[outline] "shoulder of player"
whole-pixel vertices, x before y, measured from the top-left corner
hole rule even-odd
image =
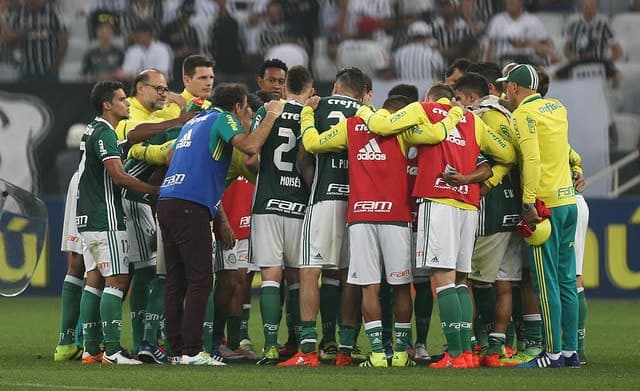
[[[222,111],[215,120],[213,124],[213,128],[224,127],[230,129],[235,132],[236,131],[242,131],[242,127],[240,122],[236,116],[232,112]]]

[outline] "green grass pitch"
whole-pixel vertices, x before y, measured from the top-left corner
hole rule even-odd
[[[640,321],[638,300],[590,300],[587,339],[588,365],[580,369],[545,370],[504,368],[500,369],[434,370],[425,367],[376,369],[340,368],[324,365],[318,368],[290,368],[260,367],[247,363],[232,364],[226,367],[194,367],[145,365],[133,367],[91,365],[83,366],[78,362],[54,363],[53,357],[58,331],[60,298],[0,298],[0,390],[95,390],[99,391],[134,390],[316,390],[389,390],[393,389],[456,390],[573,390],[596,391],[620,389],[629,390],[640,390]],[[430,352],[437,353],[442,345],[443,339],[436,312],[433,316],[428,346]],[[260,346],[262,340],[258,302],[254,301],[250,330],[255,346]],[[125,320],[123,331],[123,342],[126,347],[130,344],[129,322]],[[362,335],[358,343],[365,348],[369,344]]]

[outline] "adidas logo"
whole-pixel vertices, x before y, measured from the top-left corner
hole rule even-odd
[[[466,141],[462,138],[457,128],[454,127],[449,133],[447,137],[447,141],[448,141],[463,147],[466,145]]]
[[[377,139],[370,139],[368,143],[362,148],[358,151],[357,158],[359,160],[371,161],[373,160],[378,161],[382,161],[386,160],[386,154],[382,153],[382,152],[376,140]]]
[[[321,254],[319,253],[317,253],[314,257],[313,255],[313,259],[318,260],[323,260],[323,258]]]
[[[191,146],[192,130],[193,129],[189,129],[184,135],[177,143],[175,147],[175,149],[183,148]]]
[[[355,272],[353,274],[352,272],[351,278],[356,279],[357,279],[357,276]]]

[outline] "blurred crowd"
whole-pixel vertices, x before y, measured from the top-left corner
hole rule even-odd
[[[230,0],[0,0],[0,81],[60,80],[61,67],[73,57],[79,58],[74,80],[91,81],[106,79],[130,80],[143,69],[157,68],[179,83],[182,60],[190,54],[204,53],[216,59],[216,80],[250,81],[264,59],[279,58],[289,66],[302,65],[312,69],[316,81],[334,80],[337,69],[354,65],[375,78],[439,79],[456,59],[464,57],[473,61],[484,60],[503,64],[514,62],[551,66],[561,76],[568,76],[573,66],[587,62],[600,62],[615,86],[619,78],[614,64],[622,55],[622,49],[606,16],[600,14],[597,0]],[[561,40],[546,28],[538,12],[576,13],[565,23]],[[86,36],[74,38],[82,40],[82,54],[69,52],[80,49],[69,44],[70,32],[86,30]],[[640,9],[640,1],[625,2],[631,11]]]

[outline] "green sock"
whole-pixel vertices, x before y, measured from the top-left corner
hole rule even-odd
[[[379,353],[383,353],[384,351],[382,336],[383,330],[382,326],[382,322],[379,320],[365,323],[365,332],[369,340],[372,352]]]
[[[483,285],[474,285],[473,290],[477,312],[477,313],[474,323],[474,330],[477,341],[481,346],[488,346],[488,336],[492,327],[495,309],[495,288],[491,285],[485,284]]]
[[[80,316],[83,320],[83,333],[84,351],[88,352],[92,355],[97,355],[100,351],[99,347],[101,326],[100,321],[100,306],[102,291],[86,285],[82,293],[80,304]]]
[[[212,290],[209,294],[208,299],[203,326],[203,338],[204,350],[209,353],[211,353],[214,351],[213,336],[214,310],[214,295]]]
[[[149,294],[151,286],[151,282],[155,276],[155,267],[147,267],[140,269],[136,268],[133,274],[133,279],[131,283],[129,295],[129,305],[131,313],[132,341],[132,351],[137,352],[144,336],[146,313],[146,309],[149,299]]]
[[[105,352],[107,355],[111,355],[121,350],[120,338],[122,326],[122,301],[124,292],[114,287],[105,287],[100,303],[100,316],[102,321],[102,325],[105,345]]]
[[[524,337],[525,347],[525,352],[529,354],[537,354],[541,350],[543,337],[542,336],[542,323],[541,314],[527,314],[523,315],[523,319],[525,327],[525,333]]]
[[[340,282],[341,281],[323,276],[320,291],[320,311],[322,323],[323,336],[322,337],[324,343],[335,342],[336,324],[337,313],[340,309],[340,291],[341,293]]]
[[[304,353],[309,353],[315,351],[317,347],[317,336],[316,321],[301,321],[300,346],[300,350]]]
[[[287,322],[289,338],[288,343],[297,347],[298,342],[300,339],[301,327],[299,297],[300,287],[300,283],[295,283],[287,286],[287,302],[286,300],[288,322]],[[294,345],[290,343],[294,341]]]
[[[512,285],[512,313],[511,320],[507,329],[506,336],[506,345],[515,349],[520,350],[520,343],[524,338],[524,324],[522,320],[522,308],[521,289],[519,285]]]
[[[433,296],[430,281],[414,284],[415,292],[414,308],[416,328],[416,344],[420,343],[426,346],[433,307]]]
[[[79,316],[77,322],[75,336],[76,334],[75,342],[78,347],[84,346],[83,331],[83,321],[81,316]],[[78,308],[80,309],[80,304],[79,302]]]
[[[587,304],[585,292],[583,287],[578,288],[578,301],[579,305],[578,326],[578,353],[581,358],[585,355],[585,348],[584,341],[585,343],[586,326],[587,308]]]
[[[438,304],[441,322],[447,345],[449,354],[454,358],[458,356],[463,352],[462,348],[460,324],[462,319],[460,301],[458,297],[458,293],[454,285],[450,285],[443,287],[437,289]]]
[[[501,354],[505,344],[506,337],[504,333],[491,333],[488,338],[488,345],[487,354],[492,354],[496,353]]]
[[[251,304],[243,304],[243,308],[241,317],[240,328],[240,340],[246,340],[244,339],[250,340],[249,331],[249,321],[251,308]]]
[[[395,340],[395,345],[394,352],[406,352],[410,336],[411,328],[412,327],[411,323],[402,323],[396,322],[394,326]]]
[[[472,341],[473,329],[472,331],[473,311],[473,306],[467,284],[462,284],[456,287],[460,304],[461,312],[460,334],[462,347],[463,351],[473,351]]]
[[[236,350],[240,344],[240,329],[241,317],[237,315],[230,315],[227,319],[227,347],[232,350]]]
[[[82,279],[66,274],[62,289],[62,305],[61,316],[59,345],[66,345],[75,343],[76,335],[76,331],[80,310],[80,303],[83,292],[84,281]]]
[[[274,281],[264,281],[262,284],[260,298],[260,306],[263,323],[263,328],[265,344],[265,352],[272,346],[277,346],[278,342],[278,337],[279,325],[281,320],[282,310],[280,303],[280,284]]]
[[[158,342],[158,331],[161,323],[164,319],[164,303],[165,281],[165,276],[156,276],[151,282],[151,288],[148,299],[147,307],[145,313],[144,333],[143,340],[156,346]]]
[[[356,337],[356,328],[349,326],[341,325],[339,328],[339,351],[344,353],[351,354],[355,345]]]
[[[393,287],[384,280],[380,286],[380,293],[379,295],[382,313],[382,318],[383,338],[382,336],[383,346],[393,346],[392,340],[394,319],[393,306]]]
[[[228,313],[228,308],[224,308],[220,305],[216,306],[214,303],[213,308],[213,317],[212,321],[213,325],[212,338],[213,349],[215,350],[219,345],[221,345],[225,337],[225,330],[227,323],[229,314]],[[212,292],[212,301],[215,294],[215,288]]]

